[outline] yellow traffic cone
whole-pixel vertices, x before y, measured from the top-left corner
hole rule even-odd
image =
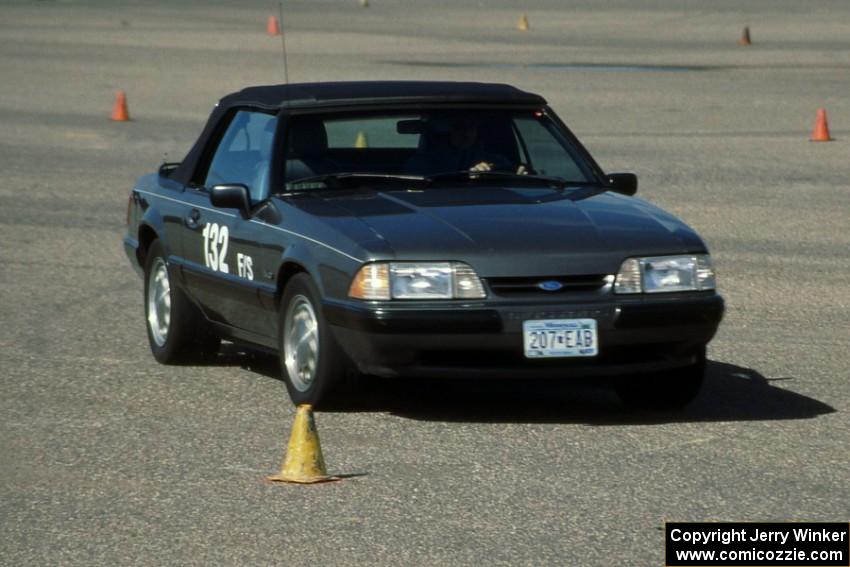
[[[368,148],[368,139],[364,131],[359,131],[356,138],[354,145],[355,148]]]
[[[527,18],[525,14],[522,14],[519,19],[518,23],[517,24],[517,29],[520,31],[528,31],[529,29],[529,23]]]
[[[277,475],[268,477],[269,481],[297,483],[305,484],[339,480],[339,477],[334,477],[327,474],[315,423],[311,405],[303,404],[298,406],[292,431],[281,472]]]

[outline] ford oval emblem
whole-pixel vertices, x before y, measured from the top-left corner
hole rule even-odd
[[[563,286],[560,282],[556,281],[545,281],[538,284],[538,287],[543,290],[552,292],[557,291],[563,288]]]

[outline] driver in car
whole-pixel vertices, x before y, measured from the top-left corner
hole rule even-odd
[[[469,119],[450,121],[437,119],[429,121],[427,130],[422,134],[421,150],[407,164],[409,169],[418,173],[427,175],[455,171],[472,171],[476,172],[499,171],[508,171],[523,175],[530,173],[525,165],[509,157],[507,153],[516,154],[516,145],[513,139],[506,139],[503,128],[491,127],[488,135],[484,134],[482,125],[477,120]],[[507,133],[511,133],[508,125]]]

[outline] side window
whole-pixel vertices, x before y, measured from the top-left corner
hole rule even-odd
[[[259,112],[240,110],[234,116],[214,153],[204,181],[204,187],[227,183],[240,183],[248,186],[253,203],[265,199],[269,193],[269,174],[273,141],[277,120],[275,116]]]
[[[533,168],[539,175],[558,177],[568,181],[581,181],[587,177],[561,144],[557,142],[554,132],[550,132],[545,124],[530,117],[516,117],[515,122],[518,135],[522,138]]]

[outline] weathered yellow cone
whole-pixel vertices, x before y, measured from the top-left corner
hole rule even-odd
[[[360,0],[360,5],[365,8],[369,7],[369,0]]]
[[[354,145],[355,148],[368,148],[368,139],[364,131],[359,131],[356,138]]]
[[[303,404],[298,406],[292,431],[281,472],[277,475],[268,477],[270,481],[297,483],[305,484],[339,480],[339,478],[327,475],[326,469],[316,428],[311,404]]]
[[[520,31],[528,31],[529,29],[529,23],[527,18],[525,14],[522,14],[519,19],[518,23],[517,24],[517,29]]]

